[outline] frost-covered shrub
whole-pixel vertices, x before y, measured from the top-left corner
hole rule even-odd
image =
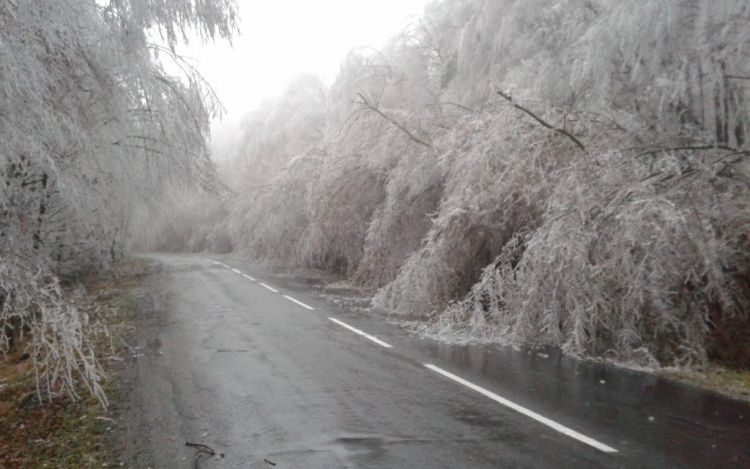
[[[6,353],[14,343],[23,339],[24,335],[30,336],[29,355],[35,366],[38,395],[47,400],[61,391],[74,398],[78,397],[78,384],[81,383],[106,406],[107,399],[99,384],[103,372],[95,357],[93,348],[88,341],[94,331],[87,312],[79,306],[83,296],[80,290],[71,296],[64,293],[56,276],[27,259],[14,258],[6,254],[0,257],[0,353]]]
[[[441,310],[451,301],[463,297],[479,277],[482,267],[491,262],[514,235],[535,228],[545,203],[551,173],[577,150],[571,142],[530,125],[517,111],[501,106],[493,106],[474,116],[468,117],[450,133],[435,144],[447,149],[439,158],[446,174],[442,199],[430,230],[419,249],[408,259],[395,279],[378,293],[373,302],[377,307],[402,314],[429,316]]]
[[[443,190],[443,173],[433,152],[414,150],[401,156],[395,168],[388,173],[385,189],[386,193],[385,199],[372,215],[364,241],[363,257],[354,276],[355,281],[363,286],[381,287],[393,280],[409,255],[418,249],[422,240],[431,226],[431,217],[435,212]]]
[[[639,158],[617,152],[582,161],[564,169],[552,193],[540,227],[516,240],[487,268],[466,299],[448,309],[432,329],[437,332],[455,327],[472,329],[472,334],[499,341],[553,344],[572,354],[606,356],[649,364],[704,365],[712,320],[728,315],[743,314],[750,293],[739,280],[747,275],[748,256],[746,234],[750,221],[747,166],[727,158],[727,152],[715,151],[658,152]]]
[[[308,198],[307,204],[310,215],[310,223],[301,241],[301,254],[311,266],[333,269],[350,275],[356,272],[364,255],[365,240],[374,215],[385,201],[388,179],[394,168],[404,159],[421,154],[425,151],[404,132],[387,120],[366,109],[361,109],[351,116],[345,127],[329,141],[329,155],[322,165]],[[391,118],[406,120],[406,116],[399,115],[398,111],[391,111]]]
[[[236,253],[276,265],[290,266],[299,264],[299,242],[309,223],[308,216],[307,199],[320,163],[321,154],[310,154],[292,160],[288,165],[287,169],[267,184],[254,188],[249,188],[239,194],[230,207],[230,234]]]

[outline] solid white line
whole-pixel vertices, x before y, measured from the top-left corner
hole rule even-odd
[[[392,346],[385,342],[373,336],[351,326],[335,318],[329,317],[329,320],[346,328],[357,334],[362,336],[386,348],[391,348]]]
[[[314,308],[289,296],[285,295],[283,295],[283,297],[305,308],[309,310],[314,310]]]
[[[601,451],[609,453],[615,453],[619,451],[551,420],[510,401],[499,396],[483,388],[461,378],[431,364],[425,364],[424,366],[471,389],[476,391],[491,399],[516,411],[552,428],[557,431],[591,446]]]
[[[278,293],[279,291],[263,283],[260,283],[260,285],[271,291],[275,293]]]
[[[249,276],[245,274],[243,274],[244,277],[252,281],[257,281],[254,278]]]
[[[236,269],[232,268],[231,270],[238,274],[243,275],[242,272]]]

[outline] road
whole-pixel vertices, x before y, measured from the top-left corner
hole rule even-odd
[[[300,280],[279,276],[240,261],[216,261],[195,256],[154,255],[164,266],[161,282],[164,294],[141,326],[126,419],[120,423],[130,467],[192,468],[196,451],[184,442],[202,443],[216,450],[217,456],[200,460],[200,468],[332,469],[345,468],[750,468],[750,406],[646,374],[577,361],[545,350],[446,345],[412,336],[378,316],[368,316],[329,305]]]

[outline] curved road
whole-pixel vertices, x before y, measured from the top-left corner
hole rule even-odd
[[[136,467],[193,468],[195,449],[184,445],[186,441],[208,445],[225,456],[201,460],[200,468],[396,468],[750,468],[750,406],[644,374],[579,362],[543,350],[443,345],[409,335],[376,316],[370,318],[328,305],[301,282],[236,261],[217,261],[191,256],[154,255],[166,267],[162,273],[165,298],[142,327],[128,422],[123,423],[126,449]]]

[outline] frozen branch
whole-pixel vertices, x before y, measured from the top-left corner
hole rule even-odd
[[[394,125],[400,130],[406,134],[411,140],[428,148],[432,145],[420,139],[410,132],[407,128],[397,121],[384,113],[379,109],[371,104],[369,102],[361,93],[357,93],[361,101],[355,101],[355,103],[360,105],[376,113],[382,117],[386,120]]]
[[[499,90],[497,93],[512,104],[516,108],[527,114],[539,123],[544,127],[564,135],[574,142],[586,154],[586,149],[579,139],[564,129],[556,127],[548,123],[528,109],[514,102],[511,96]]]
[[[656,149],[643,152],[636,155],[636,158],[648,155],[656,155],[660,153],[671,151],[696,151],[719,150],[727,151],[731,152],[731,155],[750,155],[750,150],[744,150],[724,145],[703,145],[699,146],[681,146],[663,147]]]

